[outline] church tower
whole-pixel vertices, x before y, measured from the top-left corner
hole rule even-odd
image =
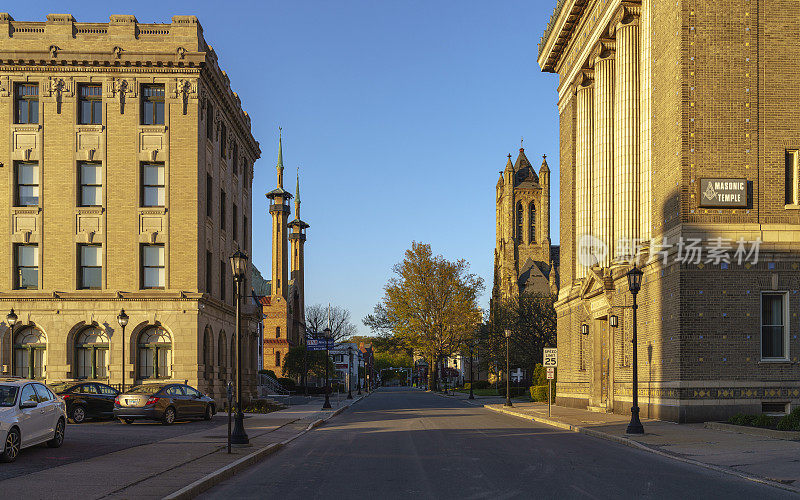
[[[300,204],[299,171],[298,169],[295,196],[295,218],[287,225],[292,232],[288,236],[291,246],[292,277],[291,298],[291,309],[295,321],[290,326],[290,342],[298,343],[303,334],[305,326],[304,277],[304,244],[306,240],[306,229],[311,226],[300,219]]]

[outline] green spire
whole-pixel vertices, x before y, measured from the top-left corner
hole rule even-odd
[[[299,165],[297,171],[296,189],[295,196],[295,217],[298,221],[300,218],[300,199],[299,176]]]
[[[283,128],[279,127],[279,146],[277,166],[276,165],[278,176],[278,187],[282,188],[283,184],[283,173],[284,167],[283,163],[282,146],[282,129]]]

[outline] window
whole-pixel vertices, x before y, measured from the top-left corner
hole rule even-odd
[[[33,384],[36,392],[39,398],[39,402],[43,403],[51,401],[55,399],[55,395],[45,386],[41,384]]]
[[[16,162],[16,195],[15,206],[37,206],[39,203],[39,166],[37,162]]]
[[[27,384],[23,389],[21,393],[20,399],[20,403],[32,401],[38,404],[39,403],[39,399],[34,388],[33,384]]]
[[[165,206],[165,187],[164,164],[142,164],[142,207],[161,207]]]
[[[276,367],[280,367],[281,365],[281,353],[280,351],[276,351],[275,354],[275,365]]]
[[[234,141],[232,145],[232,170],[234,174],[238,175],[238,143]]]
[[[164,125],[164,84],[161,85],[147,85],[142,87],[142,112],[141,123],[144,125]]]
[[[15,288],[20,289],[38,289],[38,245],[34,244],[20,244],[16,246],[16,259]]]
[[[785,157],[785,204],[790,205],[800,205],[800,151],[796,150],[787,150]]]
[[[14,360],[13,372],[15,376],[34,379],[44,379],[44,364],[46,347],[47,343],[46,338],[41,331],[33,327],[26,327],[16,334],[14,338]]]
[[[80,273],[80,288],[85,289],[100,289],[102,286],[102,247],[99,245],[79,245]]]
[[[243,219],[242,231],[243,233],[242,242],[242,246],[245,250],[247,247],[247,242],[248,220],[247,216],[244,216]]]
[[[119,393],[111,387],[104,384],[96,384],[99,389],[100,394],[115,396]]]
[[[521,243],[523,242],[523,233],[524,209],[522,203],[517,203],[516,226],[516,232],[517,230],[516,237],[517,241]]]
[[[98,84],[80,85],[79,110],[79,124],[102,124],[102,87]]]
[[[761,341],[762,359],[788,359],[788,355],[787,348],[788,344],[786,322],[786,294],[782,293],[766,293],[762,295],[762,328]]]
[[[220,261],[220,297],[222,301],[226,301],[226,269],[224,261]]]
[[[206,251],[206,292],[211,295],[212,292],[213,260],[211,252]]]
[[[232,238],[234,241],[238,241],[238,208],[236,204],[232,204]]]
[[[89,327],[82,330],[77,337],[75,345],[76,355],[76,378],[81,379],[90,379],[107,378],[109,340],[105,333],[100,329],[96,327]],[[86,388],[93,384],[87,384]]]
[[[206,131],[207,139],[213,140],[213,129],[214,111],[212,103],[209,101],[206,108]]]
[[[79,163],[80,192],[80,206],[102,206],[102,165],[98,163]]]
[[[226,336],[223,330],[220,334],[218,341],[218,364],[219,368],[218,375],[219,380],[224,380],[227,373],[227,347]]]
[[[281,331],[280,326],[277,326],[276,329],[276,338],[280,338],[281,336]]]
[[[207,174],[206,187],[206,215],[209,217],[213,217],[213,212],[212,208],[213,200],[213,186],[212,179],[211,175]]]
[[[225,231],[226,228],[226,194],[224,190],[220,190],[220,228]]]
[[[159,378],[169,378],[171,375],[172,364],[171,351],[171,338],[168,332],[160,327],[150,327],[143,331],[139,338],[138,347],[138,374],[140,379]]]
[[[220,139],[220,158],[224,159],[226,155],[227,145],[227,129],[225,123],[221,121],[220,126],[221,130]]]
[[[536,210],[535,206],[532,201],[529,205],[529,243],[536,243]]]
[[[213,353],[212,332],[209,326],[204,331],[203,348],[204,354],[204,358],[203,362],[205,366],[205,375],[206,379],[211,380],[213,377]]]
[[[142,288],[164,288],[165,284],[165,270],[164,245],[142,245],[141,259],[142,263]]]
[[[198,398],[202,397],[202,394],[197,390],[189,386],[181,386],[187,396]]]
[[[38,84],[23,83],[25,84],[17,84],[15,90],[16,124],[34,124],[39,122],[38,111],[38,99],[39,95],[38,90]]]

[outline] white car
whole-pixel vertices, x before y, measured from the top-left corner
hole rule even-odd
[[[42,383],[34,380],[18,378],[0,378],[0,438],[3,446],[0,455],[0,462],[13,462],[17,457],[21,449],[43,443],[52,448],[58,448],[63,444],[65,428],[67,419],[65,402]]]

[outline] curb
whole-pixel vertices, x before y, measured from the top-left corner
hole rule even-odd
[[[731,469],[706,463],[665,452],[630,439],[587,428],[540,417],[533,416],[501,408],[495,408],[488,405],[482,406],[489,410],[544,424],[550,426],[610,441],[685,463],[697,466],[743,479],[777,488],[796,493],[800,493],[800,488],[754,476]]]
[[[744,426],[729,424],[721,422],[705,422],[704,427],[709,429],[735,433],[782,440],[795,441],[800,440],[800,432],[796,431],[782,431],[771,429]]]

